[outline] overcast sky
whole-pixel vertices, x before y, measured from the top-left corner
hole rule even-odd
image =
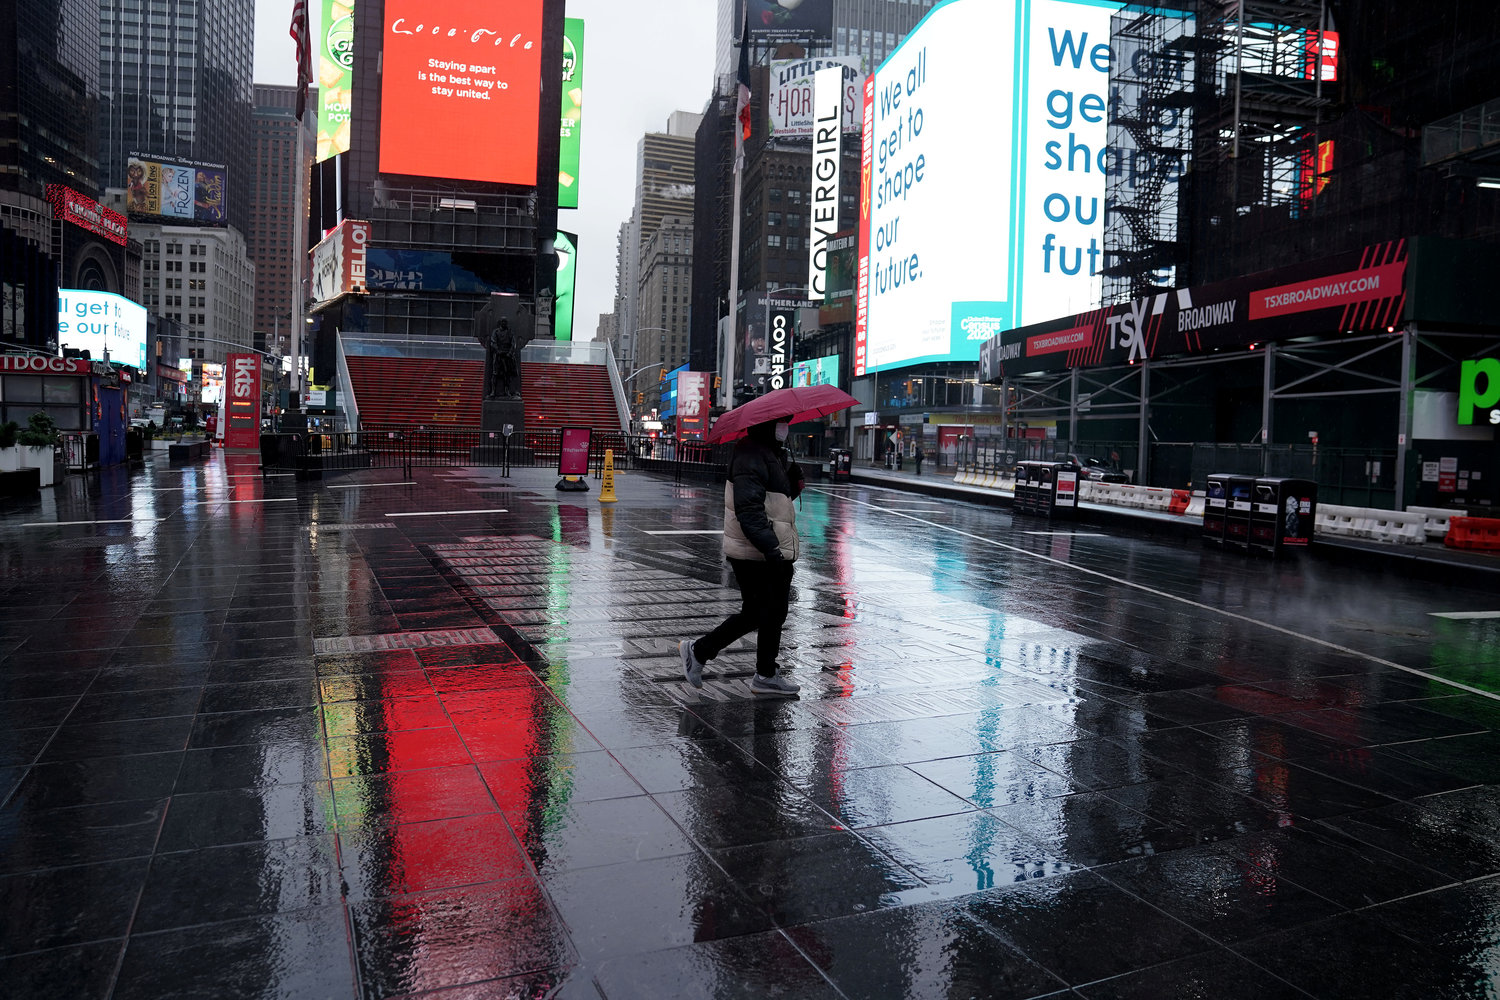
[[[701,112],[712,87],[716,4],[709,0],[657,0],[649,4],[607,0],[567,0],[568,16],[585,19],[583,159],[580,180],[580,209],[561,209],[559,227],[579,235],[579,267],[575,311],[575,338],[592,339],[600,314],[612,310],[615,281],[615,253],[619,225],[628,219],[633,204],[636,148],[643,133],[663,130],[672,110]],[[292,0],[256,0],[255,83],[292,85],[296,78],[295,50],[288,32]],[[314,38],[318,37],[320,2],[311,0]]]

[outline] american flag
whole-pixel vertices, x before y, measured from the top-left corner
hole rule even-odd
[[[296,42],[298,65],[296,116],[300,120],[305,113],[308,90],[313,77],[311,62],[311,37],[307,0],[294,0],[290,30],[290,37]]]

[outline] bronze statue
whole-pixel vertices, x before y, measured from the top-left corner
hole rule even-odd
[[[501,317],[487,335],[478,338],[486,350],[485,399],[515,399],[521,397],[520,368],[519,364],[520,338],[512,331],[508,319]]]

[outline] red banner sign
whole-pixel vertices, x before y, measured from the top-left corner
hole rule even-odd
[[[252,354],[229,354],[225,374],[225,426],[223,435],[225,448],[233,450],[257,450],[259,445],[261,381],[261,368],[259,356]]]
[[[1083,349],[1093,346],[1093,329],[1089,327],[1074,327],[1068,329],[1039,335],[1030,338],[1027,343],[1027,354],[1031,356]]]
[[[1390,297],[1399,293],[1403,287],[1405,260],[1372,268],[1367,268],[1279,286],[1254,293],[1250,298],[1249,319],[1255,320],[1287,314],[1347,305],[1370,300]]]
[[[63,358],[37,354],[39,355],[8,355],[0,356],[0,371],[9,372],[25,372],[43,374],[56,374],[89,375],[92,369],[91,362],[87,360],[74,358]]]
[[[122,246],[127,243],[127,221],[125,217],[78,192],[63,185],[50,184],[46,186],[46,198],[53,206],[56,218],[63,220],[104,237]]]
[[[569,427],[561,430],[561,445],[559,459],[559,474],[563,476],[586,476],[588,472],[588,461],[591,429],[586,427],[580,428]]]

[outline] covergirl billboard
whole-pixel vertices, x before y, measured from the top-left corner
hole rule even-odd
[[[387,173],[526,185],[536,184],[543,0],[386,0],[383,54],[380,171]]]

